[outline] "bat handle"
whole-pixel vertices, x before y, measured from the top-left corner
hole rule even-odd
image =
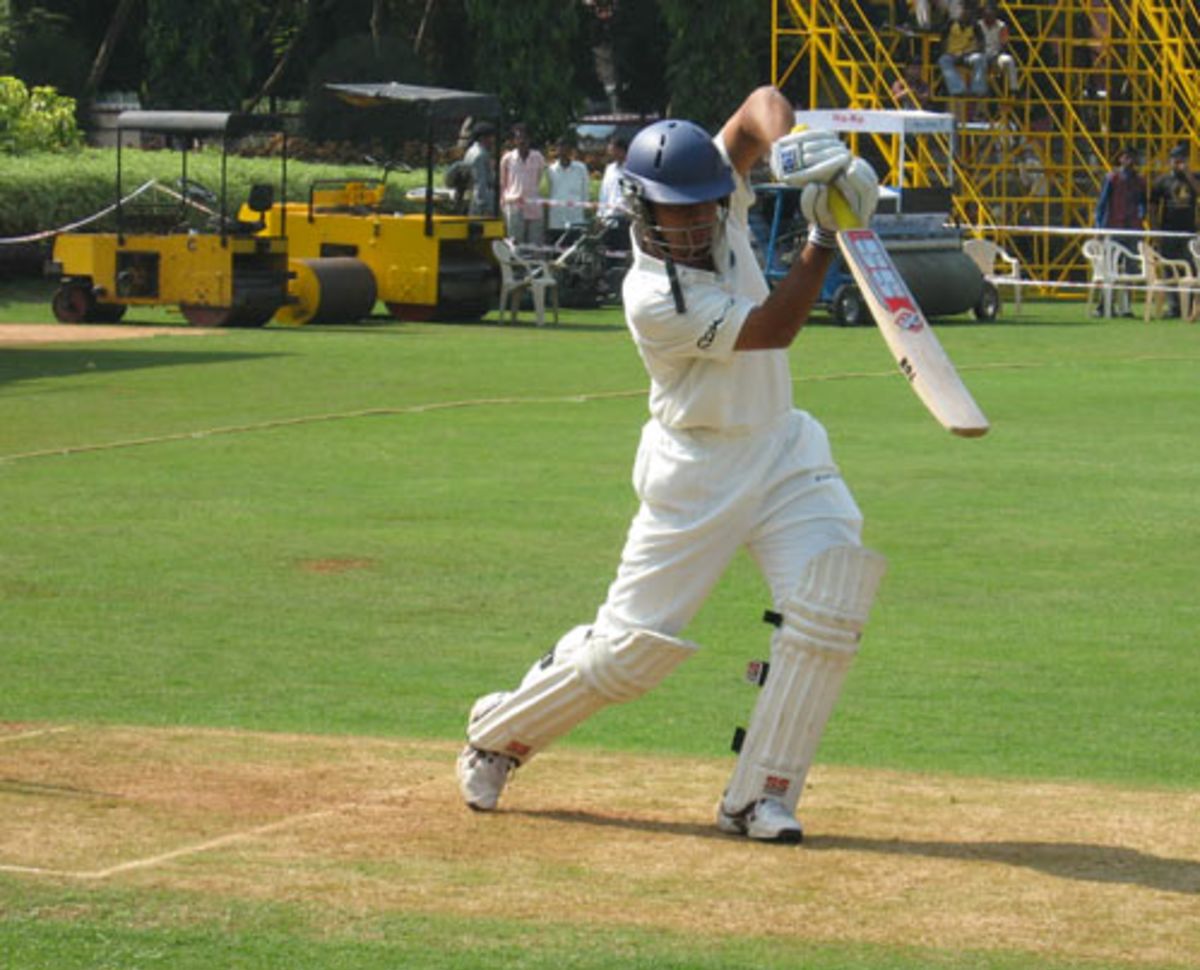
[[[835,185],[830,185],[829,198],[829,205],[840,230],[863,228],[861,223],[841,192]],[[799,124],[792,127],[792,132],[796,133],[806,130],[807,125]]]
[[[863,228],[861,223],[842,193],[835,185],[830,185],[829,190],[829,205],[840,230]]]

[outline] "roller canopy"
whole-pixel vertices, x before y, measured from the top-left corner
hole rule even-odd
[[[231,137],[254,132],[284,130],[284,120],[278,116],[224,112],[196,111],[148,111],[134,110],[121,112],[117,119],[117,127],[121,129],[134,129],[145,132],[196,136],[209,135],[227,135]]]
[[[422,106],[433,118],[460,117],[466,114],[483,115],[497,115],[501,112],[499,100],[495,95],[441,88],[388,82],[363,84],[327,84],[326,88],[346,101],[356,106],[365,107],[385,103],[398,103]]]

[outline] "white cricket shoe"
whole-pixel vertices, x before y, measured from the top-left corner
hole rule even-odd
[[[495,809],[509,775],[516,766],[516,761],[510,757],[492,752],[482,751],[468,745],[458,756],[456,768],[461,793],[468,807],[477,811],[490,811]]]
[[[803,831],[799,822],[781,801],[771,798],[762,798],[740,812],[731,815],[726,809],[723,801],[718,805],[717,824],[719,829],[726,833],[744,835],[754,840],[785,843],[800,843],[803,838]]]
[[[458,756],[456,764],[456,771],[461,793],[468,807],[477,811],[489,811],[494,810],[510,774],[518,765],[516,759],[495,752],[483,751],[468,744]],[[508,695],[504,692],[497,692],[480,697],[472,707],[469,717],[469,724],[484,716]]]

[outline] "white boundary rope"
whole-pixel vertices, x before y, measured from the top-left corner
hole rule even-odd
[[[69,232],[97,221],[115,210],[119,204],[123,205],[142,194],[151,188],[163,188],[152,178],[120,200],[120,203],[114,203],[81,220],[57,228],[23,236],[0,238],[0,245],[34,242],[53,237],[61,233]]]

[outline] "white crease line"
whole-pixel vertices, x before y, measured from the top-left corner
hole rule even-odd
[[[0,743],[10,742],[28,739],[42,736],[68,732],[76,729],[72,726],[61,726],[7,735],[0,735]]]
[[[340,809],[335,808],[290,817],[243,831],[228,834],[208,841],[149,857],[130,861],[94,871],[64,870],[5,864],[0,864],[0,872],[31,874],[85,880],[100,880],[119,873],[136,869],[151,867],[181,857],[205,852],[233,842],[250,838],[305,821],[336,813]]]
[[[91,881],[102,880],[114,875],[138,869],[149,868],[177,858],[198,854],[230,844],[306,822],[354,810],[372,807],[372,803],[380,803],[395,797],[407,796],[437,779],[431,778],[414,786],[382,794],[373,799],[348,803],[314,812],[289,817],[239,832],[231,833],[203,842],[145,858],[117,864],[101,870],[85,871],[60,870],[0,863],[0,872],[4,872]]]

